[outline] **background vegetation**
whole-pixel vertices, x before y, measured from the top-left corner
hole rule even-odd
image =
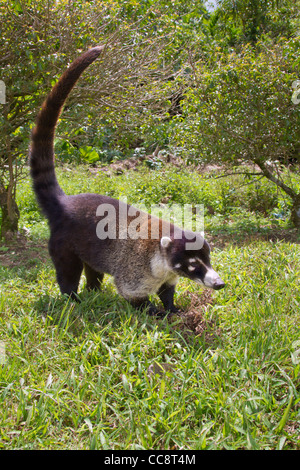
[[[2,242],[0,249],[0,448],[184,449],[299,449],[299,306],[299,210],[300,206],[299,151],[299,0],[222,0],[212,12],[202,1],[161,0],[59,1],[0,1],[0,79],[6,83],[6,104],[0,104],[0,197]],[[58,178],[66,193],[97,192],[116,197],[126,197],[133,204],[201,203],[205,205],[205,231],[213,249],[213,264],[228,284],[221,292],[202,291],[187,280],[181,280],[176,297],[182,313],[164,321],[137,314],[118,294],[107,276],[101,293],[85,293],[83,280],[80,306],[60,296],[46,246],[48,227],[37,206],[28,175],[27,158],[30,130],[43,98],[69,62],[83,50],[98,43],[108,43],[108,53],[85,74],[67,103],[58,127],[56,146]]]
[[[290,200],[290,218],[293,225],[299,227],[300,194],[293,182],[282,181],[281,166],[299,161],[299,101],[298,96],[299,62],[299,0],[258,0],[220,1],[217,8],[209,13],[203,1],[149,0],[138,2],[134,0],[94,1],[53,1],[18,0],[11,2],[0,0],[1,28],[1,78],[6,84],[7,95],[6,104],[1,104],[0,182],[1,234],[17,230],[20,214],[16,202],[16,187],[26,165],[30,131],[39,107],[49,89],[70,61],[82,50],[99,43],[108,43],[107,53],[88,71],[69,101],[60,123],[56,146],[59,161],[96,163],[126,157],[135,157],[151,153],[156,149],[169,151],[190,161],[221,163],[228,169],[244,162],[252,164],[260,173],[282,189]]]

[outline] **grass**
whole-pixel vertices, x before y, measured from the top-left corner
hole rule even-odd
[[[23,182],[18,195],[23,224],[30,236],[12,242],[0,249],[0,346],[0,447],[8,449],[300,449],[299,429],[300,327],[300,253],[297,234],[281,221],[246,204],[238,210],[237,200],[245,189],[239,180],[232,179],[229,184],[223,179],[207,181],[195,173],[179,172],[173,168],[154,171],[142,169],[128,171],[119,176],[91,173],[83,168],[59,172],[62,186],[69,193],[92,191],[127,195],[130,202],[157,202],[158,197],[168,194],[175,202],[198,201],[203,197],[213,208],[206,216],[206,231],[214,246],[212,263],[227,283],[226,289],[219,292],[202,291],[198,286],[182,278],[177,289],[177,304],[182,307],[183,315],[160,320],[136,312],[117,294],[110,278],[106,277],[101,294],[81,292],[82,303],[75,304],[60,296],[46,248],[47,227],[39,214],[27,181]],[[150,373],[155,364],[169,365],[168,370],[161,374]],[[281,235],[282,241],[276,240],[276,233]],[[282,204],[278,195],[276,204]]]

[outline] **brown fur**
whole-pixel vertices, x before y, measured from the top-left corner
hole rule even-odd
[[[156,310],[148,300],[148,295],[157,292],[167,310],[176,311],[173,302],[176,279],[180,275],[204,281],[206,271],[210,269],[209,253],[210,249],[205,240],[201,249],[194,253],[187,253],[185,249],[186,233],[170,224],[161,220],[155,219],[160,226],[157,239],[151,238],[151,226],[154,218],[147,214],[137,211],[135,215],[128,215],[132,207],[109,197],[95,194],[81,194],[74,196],[67,196],[60,187],[56,178],[54,164],[54,137],[56,124],[66,99],[81,74],[102,52],[103,46],[91,49],[83,54],[66,70],[45,101],[38,115],[36,125],[31,135],[30,164],[34,190],[39,203],[49,222],[51,233],[49,244],[49,251],[56,269],[57,279],[61,292],[76,297],[80,277],[84,268],[87,281],[87,289],[99,289],[104,273],[113,275],[119,293],[136,306],[147,306],[151,314]],[[148,234],[148,239],[139,238],[135,239],[129,238],[123,239],[121,234],[127,231],[127,222],[124,226],[116,225],[116,239],[100,239],[97,235],[97,225],[105,216],[97,216],[97,210],[103,203],[114,206],[118,221],[120,208],[127,214],[128,224],[135,220],[136,215],[140,216],[139,232]],[[192,256],[198,256],[202,263],[197,272],[189,273],[187,259]],[[174,239],[174,229],[181,231],[181,239]],[[168,232],[167,244],[163,246],[160,239]],[[175,267],[179,262],[180,268]]]

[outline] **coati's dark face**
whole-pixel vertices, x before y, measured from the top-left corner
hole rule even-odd
[[[186,250],[184,241],[180,240],[173,240],[170,247],[170,259],[173,270],[180,276],[186,277],[204,286],[217,290],[224,288],[225,284],[216,271],[215,272],[210,263],[210,245],[204,240],[202,248],[195,250]]]

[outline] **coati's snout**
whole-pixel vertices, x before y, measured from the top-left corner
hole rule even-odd
[[[184,272],[184,276],[189,278],[195,282],[204,286],[215,290],[219,290],[225,287],[225,284],[218,274],[210,265],[210,263],[205,264],[200,258],[190,258],[189,261],[190,264],[187,267],[188,273]]]
[[[219,290],[225,287],[225,284],[223,280],[219,277],[218,278],[215,282],[213,286],[214,291],[215,290]]]
[[[219,290],[225,287],[225,284],[218,274],[212,267],[210,263],[210,247],[207,241],[203,240],[201,248],[196,250],[190,250],[186,249],[186,245],[184,240],[179,241],[169,239],[169,247],[172,253],[173,251],[172,264],[173,270],[179,274],[177,275],[186,277],[208,288],[211,288],[215,290]],[[166,240],[164,245],[167,245]]]
[[[225,283],[224,282],[219,276],[217,272],[215,272],[211,267],[207,272],[204,278],[203,283],[206,287],[211,288],[215,290],[219,290],[225,287]]]

